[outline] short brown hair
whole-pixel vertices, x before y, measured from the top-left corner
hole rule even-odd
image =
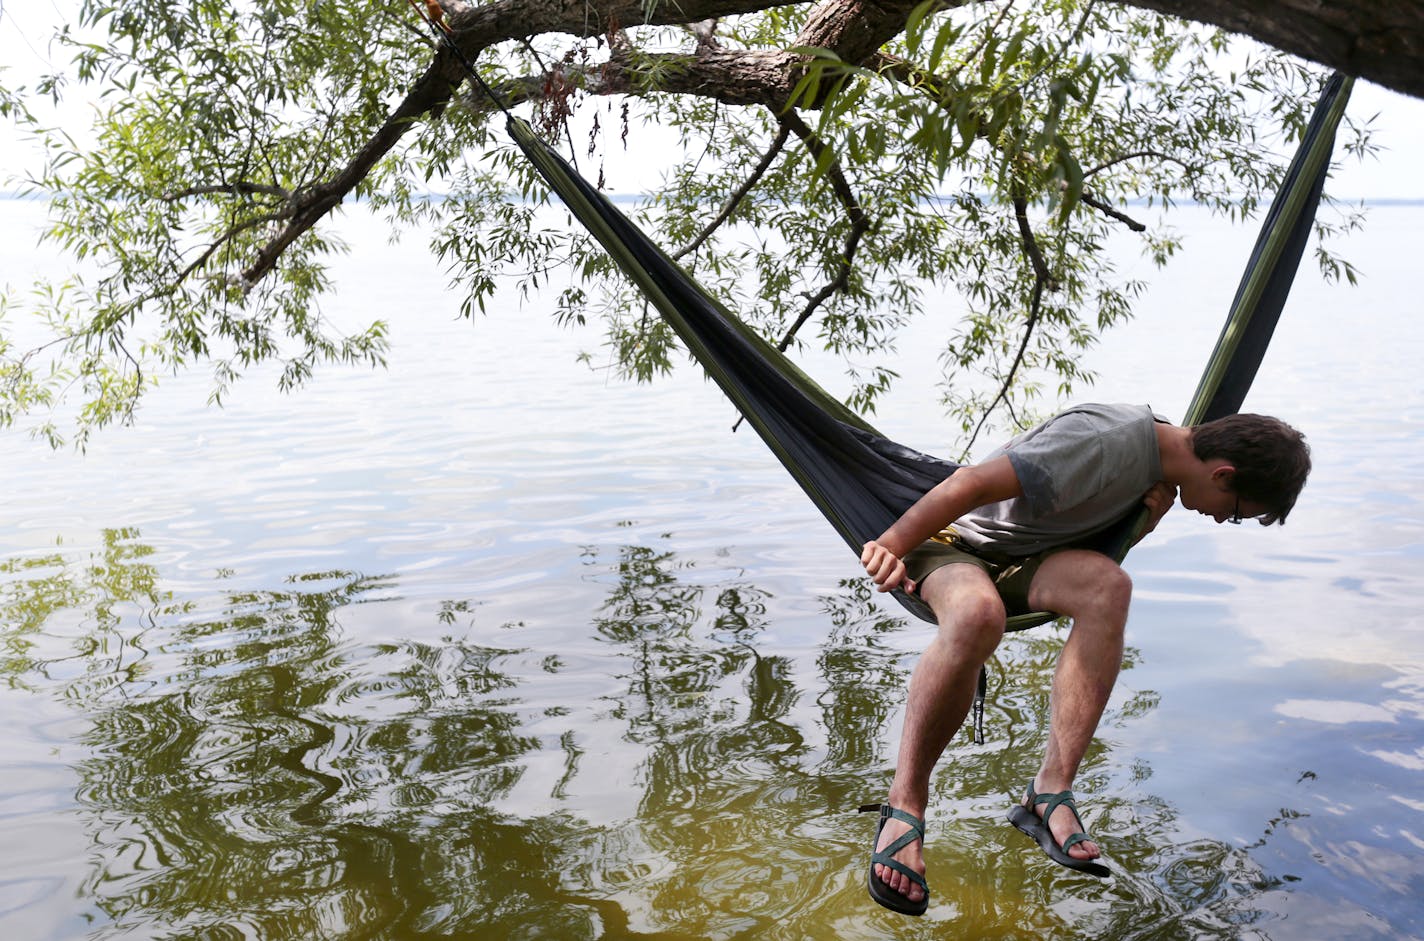
[[[1224,417],[1190,428],[1193,453],[1199,460],[1220,459],[1230,462],[1236,468],[1230,487],[1236,495],[1267,507],[1267,512],[1260,517],[1262,524],[1282,523],[1293,507],[1311,469],[1310,450],[1303,434],[1279,419],[1255,414],[1243,413]]]

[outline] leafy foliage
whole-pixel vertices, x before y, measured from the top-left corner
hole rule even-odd
[[[647,25],[562,23],[543,3],[528,4],[529,24],[503,25],[462,6],[456,33],[490,84],[598,165],[637,148],[641,120],[674,129],[683,145],[636,213],[694,274],[773,340],[823,345],[845,359],[852,407],[869,411],[895,378],[895,338],[912,319],[931,314],[944,321],[945,406],[968,434],[1000,405],[1016,423],[1092,381],[1079,354],[1130,313],[1143,284],[1117,274],[1108,238],[1129,226],[1150,258],[1163,265],[1180,247],[1166,214],[1182,200],[1245,218],[1270,194],[1321,80],[1301,63],[1156,14],[1083,0],[1020,4],[929,3],[910,9],[879,50],[850,62],[833,41],[814,45],[813,5],[800,2],[705,23],[696,1],[642,9]],[[643,379],[674,367],[675,339],[583,235],[555,213],[531,171],[490,124],[491,104],[481,92],[451,95],[461,73],[400,4],[158,2],[88,3],[57,39],[73,52],[73,80],[100,96],[93,145],[40,126],[24,107],[27,96],[64,92],[61,78],[0,93],[0,115],[25,126],[47,147],[48,167],[30,186],[52,199],[50,239],[77,260],[75,278],[0,305],[0,425],[33,415],[33,430],[56,443],[131,415],[155,375],[209,362],[218,402],[245,370],[277,360],[283,387],[297,387],[323,362],[381,364],[387,343],[381,321],[345,329],[321,315],[328,257],[343,250],[324,222],[344,197],[362,198],[399,227],[425,228],[473,317],[499,291],[552,292],[558,319],[585,330],[601,324],[601,340],[622,375]],[[1322,246],[1317,257],[1326,274],[1354,279],[1354,269]],[[1331,235],[1360,224],[1347,209],[1319,227]],[[1349,153],[1369,153],[1369,127],[1354,127]],[[599,115],[586,142],[571,131],[590,110]],[[926,311],[950,287],[959,309]],[[785,54],[792,69],[767,69],[767,54]]]

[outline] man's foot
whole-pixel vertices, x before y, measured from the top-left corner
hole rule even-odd
[[[1024,802],[1013,806],[1008,815],[1009,822],[1036,841],[1050,859],[1065,867],[1102,878],[1110,877],[1111,871],[1095,859],[1100,855],[1097,845],[1083,830],[1071,790],[1065,790],[1052,794],[1037,794],[1031,781]]]
[[[892,890],[914,902],[919,902],[927,896],[925,890],[907,876],[884,865],[878,864],[873,867],[876,876]],[[891,856],[896,860],[924,877],[926,868],[923,858],[923,838],[919,837]],[[876,844],[876,852],[882,852],[893,842],[912,829],[910,825],[891,817],[883,826]]]
[[[1066,854],[1075,859],[1084,860],[1096,859],[1101,855],[1100,848],[1086,833],[1070,791],[1068,799],[1055,805],[1047,824],[1054,841],[1060,848],[1075,835],[1081,834],[1088,838],[1072,842],[1065,850]],[[1034,782],[1030,782],[1021,805],[1042,819],[1049,800],[1055,795],[1039,795],[1034,792]],[[1039,799],[1036,807],[1032,803],[1035,798]]]
[[[924,824],[920,818],[903,810],[886,805],[873,804],[860,807],[861,812],[878,812],[880,816],[868,878],[868,889],[873,899],[883,906],[904,914],[921,915],[928,907],[928,888],[924,879],[925,865],[923,859]]]

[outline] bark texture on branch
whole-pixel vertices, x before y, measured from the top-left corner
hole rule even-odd
[[[1255,0],[1243,3],[1238,0],[1133,0],[1129,5],[1216,26],[1231,32],[1243,34],[1288,53],[1416,97],[1424,97],[1424,0],[1400,0],[1384,3],[1367,0]]]

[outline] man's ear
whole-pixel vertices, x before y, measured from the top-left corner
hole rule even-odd
[[[1234,478],[1237,469],[1232,465],[1228,463],[1221,463],[1213,466],[1210,477],[1213,483],[1225,488],[1229,488]]]

